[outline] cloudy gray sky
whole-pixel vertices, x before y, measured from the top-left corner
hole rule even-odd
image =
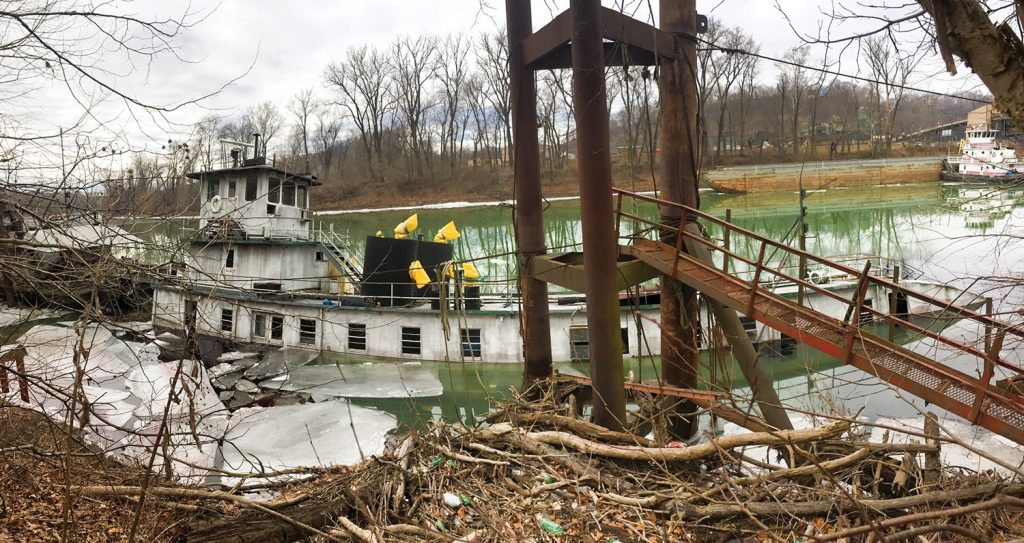
[[[330,94],[321,81],[324,68],[330,61],[340,58],[348,48],[362,44],[386,45],[400,35],[427,33],[438,34],[495,31],[505,23],[503,0],[345,0],[330,2],[311,0],[225,0],[218,2],[175,0],[143,0],[116,2],[110,8],[136,14],[142,18],[178,16],[191,8],[193,25],[176,40],[185,62],[165,56],[150,64],[137,64],[129,68],[120,58],[111,59],[111,80],[122,90],[151,103],[172,104],[209,93],[240,77],[218,94],[203,102],[203,107],[188,106],[167,116],[166,120],[131,114],[120,101],[108,99],[95,110],[95,122],[103,122],[126,135],[132,147],[155,148],[169,136],[181,138],[181,129],[166,121],[188,125],[211,111],[227,117],[239,115],[247,106],[267,99],[283,107],[298,90],[312,86],[322,97]],[[780,57],[786,49],[798,43],[787,19],[804,33],[814,33],[830,21],[821,11],[834,5],[830,0],[698,0],[698,11],[718,17],[725,25],[742,27],[760,43],[763,54]],[[59,83],[48,83],[18,104],[27,122],[40,127],[69,126],[81,115],[82,108],[63,91]],[[934,77],[939,69],[926,69],[915,84],[957,93],[977,86],[977,82]],[[534,24],[536,29],[567,6],[567,0],[533,0]],[[642,20],[650,20],[653,0],[626,0],[625,11]],[[832,29],[833,36],[865,28],[865,22],[846,22]],[[763,62],[762,71],[768,78],[773,74],[771,63]],[[845,63],[842,71],[857,72],[855,64]],[[814,56],[819,63],[824,50],[818,49]],[[621,8],[616,2],[605,1],[606,6]]]

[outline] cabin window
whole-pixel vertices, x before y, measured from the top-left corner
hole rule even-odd
[[[207,182],[207,199],[208,201],[213,199],[213,197],[219,195],[220,190],[219,185],[219,180],[213,179]]]
[[[225,259],[225,268],[230,269],[235,269],[235,249],[228,249]]]
[[[421,355],[421,332],[419,327],[401,327],[401,351],[403,355]]]
[[[233,332],[234,318],[234,313],[232,309],[223,308],[221,311],[221,330],[224,332]]]
[[[281,341],[283,338],[283,328],[284,330],[283,316],[279,315],[272,315],[270,321],[270,339],[274,341]]]
[[[281,203],[281,182],[279,178],[271,177],[269,180],[268,201],[272,203]]]
[[[481,331],[477,328],[465,328],[460,329],[461,347],[463,357],[479,358],[481,355],[481,349],[482,345],[481,338]]]
[[[228,198],[232,198],[236,197],[236,180],[232,179],[228,181]]]
[[[253,313],[253,337],[263,339],[267,338],[267,314],[263,313]]]
[[[348,348],[351,350],[357,350],[366,351],[366,324],[349,323],[348,328]]]
[[[869,324],[874,322],[874,315],[872,311],[873,307],[873,300],[869,299],[865,299],[863,302],[863,306],[860,311],[859,316],[859,324],[862,325]]]
[[[317,262],[324,262],[325,260],[324,253],[320,251],[316,251],[315,254],[314,260]]]
[[[570,350],[571,360],[589,360],[589,335],[587,325],[578,325],[576,326],[570,326],[569,332]]]
[[[314,319],[299,319],[299,343],[302,344],[313,345],[316,343],[317,325],[317,321]]]
[[[246,177],[245,193],[244,197],[246,201],[256,201],[258,194],[258,178],[255,174],[251,174]]]
[[[292,182],[286,182],[283,184],[282,199],[281,204],[294,207],[296,204],[295,200],[296,192],[296,185]]]
[[[751,341],[756,345],[758,342],[758,334],[756,320],[746,315],[740,315],[739,318],[742,325]]]
[[[296,188],[296,206],[304,209],[308,208],[307,187],[303,185],[298,185]]]

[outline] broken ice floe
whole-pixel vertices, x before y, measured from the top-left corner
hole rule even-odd
[[[124,461],[147,465],[158,442],[153,468],[162,471],[168,466],[177,477],[192,483],[220,481],[219,469],[250,473],[273,467],[318,466],[354,462],[383,450],[386,434],[398,425],[392,415],[338,401],[306,405],[243,409],[231,414],[211,384],[211,374],[220,379],[234,370],[224,363],[208,371],[201,363],[190,360],[160,362],[158,346],[127,341],[116,336],[121,331],[92,323],[82,328],[78,324],[36,325],[17,340],[25,349],[25,367],[29,380],[29,402],[21,402],[17,385],[4,395],[7,401],[41,411],[60,422],[68,420],[69,398],[75,386],[76,366],[82,370],[83,380],[73,420],[85,421],[84,434],[87,440],[105,452]],[[83,414],[83,402],[89,411]]]
[[[383,452],[386,435],[397,426],[393,416],[368,408],[351,405],[346,401],[328,401],[320,403],[264,408],[241,408],[233,414],[224,440],[231,445],[223,447],[224,468],[230,471],[251,472],[264,472],[294,467],[323,466],[335,464],[350,464]]]
[[[0,328],[15,325],[32,320],[57,317],[59,313],[46,309],[27,307],[10,307],[0,303]]]
[[[302,366],[292,369],[288,374],[286,380],[263,382],[263,387],[330,397],[359,398],[406,398],[433,397],[442,395],[444,390],[443,384],[431,370],[419,364],[395,363],[352,364]]]

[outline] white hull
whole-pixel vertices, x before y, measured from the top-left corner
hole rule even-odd
[[[241,290],[187,290],[163,286],[154,290],[153,319],[156,328],[183,337],[187,319],[186,291],[196,303],[195,331],[203,340],[203,357],[211,360],[226,350],[291,348],[373,359],[442,361],[521,362],[523,358],[517,300],[484,297],[481,310],[433,310],[428,303],[413,307],[351,307],[323,304],[323,298],[293,296],[286,300],[261,298]],[[564,362],[587,358],[586,308],[584,303],[562,304],[551,303],[550,314],[553,362]],[[623,306],[620,318],[625,357],[660,356],[659,305],[647,305],[636,308]],[[924,281],[904,281],[908,288],[973,308],[983,304],[982,297],[947,286]],[[751,339],[769,351],[784,352],[793,344],[776,331],[744,318]],[[849,305],[821,294],[810,292],[806,294],[809,305],[835,318],[843,319]],[[909,300],[909,305],[896,308],[918,318],[923,325],[942,310]],[[872,287],[867,294],[865,305],[889,313],[888,293]],[[848,299],[856,287],[853,281],[836,281],[822,286]],[[707,311],[702,304],[700,348],[705,349],[710,343]],[[280,337],[272,337],[266,315],[281,317]],[[776,288],[782,296],[795,297],[794,286]],[[258,334],[257,314],[265,314],[263,335]],[[224,310],[231,311],[230,327],[223,320]],[[865,323],[871,317],[864,313]]]

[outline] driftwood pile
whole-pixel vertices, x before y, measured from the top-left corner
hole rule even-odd
[[[849,422],[839,421],[813,429],[726,435],[693,445],[657,443],[633,434],[607,431],[575,415],[575,407],[541,402],[514,401],[500,406],[489,418],[489,424],[476,429],[440,423],[427,432],[406,436],[386,454],[353,467],[299,472],[306,480],[296,483],[279,474],[274,484],[281,493],[274,501],[255,501],[229,489],[217,491],[163,487],[148,489],[151,501],[198,504],[183,536],[188,541],[274,542],[295,540],[380,542],[391,541],[722,541],[1009,541],[1024,536],[1024,484],[992,473],[973,473],[940,465],[938,441],[899,445],[867,442]],[[92,497],[138,496],[141,489],[128,487],[85,487],[77,490]],[[769,446],[785,463],[776,466],[743,454],[742,447]]]

